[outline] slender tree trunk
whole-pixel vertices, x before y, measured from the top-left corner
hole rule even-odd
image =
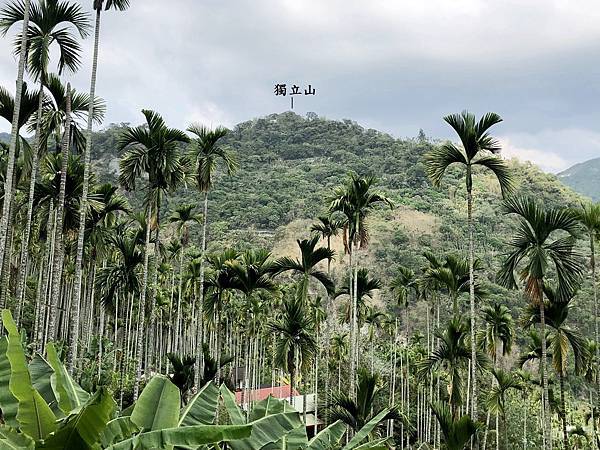
[[[470,306],[470,322],[471,328],[470,332],[471,340],[471,390],[472,394],[471,399],[471,404],[472,420],[478,421],[477,398],[477,371],[476,338],[476,323],[475,302],[474,279],[474,239],[472,211],[473,205],[473,197],[470,182],[467,191],[468,210],[469,256],[469,284]],[[477,438],[475,435],[475,447],[477,447]],[[468,176],[470,181],[470,166]]]
[[[542,353],[540,363],[540,367],[543,386],[543,395],[542,413],[543,433],[549,449],[552,449],[552,439],[551,420],[549,408],[549,397],[547,369],[546,325],[545,320],[545,307],[543,297],[539,302],[540,316],[540,329]]]
[[[62,146],[62,163],[58,204],[56,211],[56,222],[54,239],[55,243],[55,247],[53,263],[53,269],[49,323],[49,335],[50,339],[54,339],[55,335],[55,324],[58,313],[57,309],[61,288],[61,283],[63,268],[64,257],[63,234],[63,227],[66,185],[69,153],[71,141],[71,90],[70,83],[67,83],[65,127]],[[79,327],[78,319],[74,326]]]
[[[349,374],[350,388],[350,394],[352,398],[354,397],[355,387],[355,379],[356,369],[354,355],[355,342],[356,340],[355,335],[356,331],[354,325],[354,313],[355,305],[353,291],[353,244],[351,239],[349,239],[349,291],[350,313],[350,352],[349,356],[350,362],[350,370]]]
[[[566,406],[565,397],[564,374],[559,370],[560,393],[561,411],[560,415],[561,415],[562,428],[563,438],[563,444],[564,450],[569,450],[569,444],[567,430]]]
[[[527,426],[528,406],[530,406],[526,404],[524,409],[523,426],[523,450],[527,450]],[[524,400],[528,400],[526,396],[524,396]]]
[[[86,134],[86,144],[84,152],[84,174],[79,215],[79,224],[75,265],[75,274],[73,300],[74,307],[72,313],[73,314],[70,348],[68,359],[68,369],[72,372],[75,361],[78,351],[78,337],[76,329],[76,325],[79,319],[81,299],[81,295],[83,264],[83,257],[85,229],[88,205],[89,184],[91,171],[91,156],[94,104],[97,75],[99,42],[101,19],[101,7],[96,9],[96,18],[94,44],[89,99],[89,107]]]
[[[144,328],[146,301],[146,294],[148,282],[148,274],[150,243],[150,237],[151,227],[150,223],[152,219],[152,206],[148,204],[145,242],[143,274],[140,298],[139,311],[137,329],[137,344],[136,355],[137,359],[136,368],[136,380],[134,385],[133,400],[137,400],[139,393],[139,389],[141,381],[144,346]]]
[[[4,186],[3,213],[0,219],[0,268],[4,257],[7,239],[9,222],[9,217],[8,213],[11,209],[11,205],[13,200],[13,194],[14,173],[17,145],[19,134],[19,124],[23,86],[23,80],[27,55],[25,50],[27,47],[30,6],[30,0],[25,0],[23,5],[24,9],[24,14],[22,26],[20,47],[22,50],[19,55],[19,59],[17,75],[13,114],[11,126],[11,135]],[[8,282],[6,278],[4,282]],[[36,145],[33,149],[36,150]],[[21,268],[22,272],[25,269]]]
[[[591,255],[590,262],[592,273],[593,300],[594,306],[594,336],[596,344],[596,359],[600,362],[600,311],[598,299],[598,289],[596,275],[595,248],[595,238],[594,233],[590,233],[590,247]],[[600,406],[600,375],[595,378],[597,383],[596,390],[597,400],[596,405]],[[597,446],[596,438],[594,435],[594,446]],[[592,402],[592,408],[595,406]]]
[[[19,267],[19,274],[16,293],[16,300],[19,305],[24,301],[25,287],[29,256],[29,244],[32,225],[34,196],[39,163],[40,140],[44,93],[45,77],[43,72],[40,76],[40,90],[38,96],[38,108],[36,116],[36,129],[33,148],[31,165],[30,182],[28,197],[27,217],[21,245],[21,251]]]
[[[202,345],[203,333],[203,308],[204,290],[205,266],[207,233],[208,219],[208,191],[204,191],[203,212],[202,243],[201,251],[200,272],[199,312],[200,310],[198,325],[196,323],[198,334],[199,345]],[[199,378],[199,373],[203,366],[202,355],[201,353],[200,356],[196,361],[196,372],[197,374],[196,381],[197,386]]]

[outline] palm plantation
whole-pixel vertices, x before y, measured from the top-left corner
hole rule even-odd
[[[443,118],[458,137],[458,143],[420,138],[403,142],[351,123],[281,114],[227,128],[196,123],[170,126],[159,112],[144,108],[134,124],[102,125],[108,106],[95,91],[105,63],[101,26],[106,12],[126,15],[139,4],[125,0],[93,0],[89,5],[67,0],[6,1],[0,10],[0,29],[14,44],[17,89],[0,87],[0,116],[11,125],[10,139],[1,143],[0,296],[0,448],[167,448],[355,450],[420,449],[598,448],[599,356],[596,245],[600,235],[600,206],[563,191],[521,164],[500,158],[501,143],[490,134],[502,119],[493,112],[478,120],[468,111]],[[90,64],[90,83],[82,88],[73,73]],[[290,119],[295,125],[292,138],[277,128]],[[311,139],[323,135],[329,139],[313,146]],[[310,154],[310,165],[301,165],[303,153]],[[89,44],[89,63],[82,51]],[[536,176],[549,185],[535,185]]]

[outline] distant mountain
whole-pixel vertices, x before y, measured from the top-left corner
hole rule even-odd
[[[0,142],[6,142],[6,143],[10,142],[10,134],[8,133],[0,132]]]
[[[579,193],[592,198],[595,201],[600,201],[600,158],[595,158],[575,165],[568,169],[558,174],[559,179],[567,185]]]

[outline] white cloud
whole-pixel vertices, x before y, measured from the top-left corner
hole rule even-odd
[[[545,171],[555,173],[565,169],[569,167],[569,163],[559,155],[555,153],[534,148],[526,148],[515,145],[507,138],[500,139],[502,146],[502,155],[506,158],[515,158],[521,161],[528,161],[535,164]]]
[[[577,128],[567,128],[558,130],[550,129],[542,130],[536,133],[512,133],[500,137],[504,155],[530,161],[538,165],[544,170],[551,172],[559,172],[579,162],[600,156],[600,133],[592,130]]]

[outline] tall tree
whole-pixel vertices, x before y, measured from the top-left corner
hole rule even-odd
[[[201,248],[200,285],[200,302],[202,306],[204,291],[204,264],[206,255],[207,243],[208,211],[208,202],[209,192],[213,187],[217,170],[222,165],[229,176],[233,175],[239,166],[237,160],[228,148],[223,145],[223,140],[229,131],[225,128],[219,126],[213,130],[202,125],[193,124],[186,130],[194,135],[191,147],[191,157],[194,167],[194,174],[197,188],[203,196],[203,219]],[[198,324],[197,333],[201,332]]]
[[[206,291],[205,302],[207,315],[214,315],[215,325],[215,334],[216,342],[215,347],[216,359],[215,363],[216,371],[215,378],[218,384],[221,377],[221,316],[226,301],[227,293],[236,286],[236,276],[234,271],[232,270],[231,263],[239,258],[239,253],[235,250],[231,249],[227,249],[219,253],[208,255],[206,259],[209,265],[209,271],[207,276],[205,285]]]
[[[34,197],[38,171],[44,94],[52,50],[56,47],[59,53],[58,68],[59,75],[66,71],[74,72],[80,67],[80,46],[76,36],[83,38],[88,35],[90,25],[88,16],[79,5],[66,0],[40,0],[34,3],[17,1],[6,4],[0,11],[0,32],[5,33],[16,23],[26,23],[27,37],[19,36],[16,42],[15,53],[27,56],[27,71],[39,83],[38,102],[31,166],[30,183],[26,224],[23,236],[19,269],[21,273],[19,279],[17,289],[22,292],[29,259],[29,245],[32,222]],[[2,229],[3,219],[0,223],[0,259],[4,254],[6,235]]]
[[[560,403],[559,414],[561,418],[564,450],[568,450],[569,446],[567,430],[567,419],[565,397],[565,378],[567,374],[570,348],[575,362],[575,372],[581,375],[586,368],[584,363],[589,360],[587,344],[582,334],[576,329],[569,326],[567,322],[570,310],[574,307],[572,302],[575,292],[567,293],[561,293],[545,284],[544,293],[548,301],[545,311],[546,324],[552,329],[548,335],[548,343],[550,344],[552,364],[560,382]],[[526,324],[529,326],[540,323],[540,310],[534,305],[528,305],[526,312]]]
[[[493,368],[497,369],[497,362],[500,350],[503,355],[511,352],[514,332],[514,328],[513,319],[508,308],[502,304],[496,303],[482,308],[482,312],[484,327],[481,331],[480,343],[483,348],[492,359],[493,363]],[[488,410],[486,422],[486,429],[484,435],[483,448],[486,449],[487,434],[489,427],[490,413],[495,411],[496,417],[496,448],[499,449],[499,416],[503,412],[503,408],[497,408],[488,406]],[[497,375],[492,370],[492,385],[494,388],[498,387],[499,379]],[[502,393],[506,389],[501,389]],[[494,405],[498,405],[497,401]]]
[[[83,190],[80,207],[80,218],[77,243],[77,252],[75,262],[75,284],[73,294],[73,324],[77,323],[80,309],[81,297],[84,239],[85,235],[85,223],[88,207],[89,181],[91,170],[91,158],[92,132],[95,103],[95,95],[97,76],[101,22],[101,15],[103,8],[107,11],[111,9],[122,11],[126,10],[129,6],[129,0],[93,0],[93,8],[96,12],[92,66],[89,96],[90,101],[85,139],[84,164],[85,165]],[[75,358],[78,350],[77,333],[72,331],[71,338],[68,365],[69,370],[72,371]]]
[[[181,301],[183,293],[182,291],[183,275],[183,260],[186,247],[189,243],[189,227],[195,223],[200,223],[201,216],[194,213],[194,205],[179,205],[173,212],[169,218],[169,222],[175,225],[179,235],[180,243],[178,250],[179,254],[179,283],[177,307],[177,316],[175,330],[175,336],[174,353],[179,351],[178,345],[179,341],[181,313]]]
[[[471,374],[472,406],[471,410],[473,420],[477,420],[476,340],[476,324],[474,271],[475,272],[473,209],[473,171],[475,167],[487,168],[493,172],[499,183],[503,196],[512,189],[508,166],[496,156],[501,150],[499,143],[489,133],[490,128],[503,120],[497,113],[487,113],[478,122],[473,114],[464,111],[460,114],[449,115],[443,118],[456,132],[462,144],[462,149],[451,142],[447,142],[428,153],[425,158],[426,168],[428,175],[435,186],[439,186],[448,167],[454,164],[458,164],[465,167],[465,179],[467,195],[467,213],[469,256],[471,343]]]
[[[575,291],[583,272],[583,268],[578,256],[573,249],[579,227],[577,221],[569,211],[543,207],[531,199],[523,197],[511,197],[504,202],[506,214],[515,214],[518,220],[513,239],[509,244],[514,248],[507,256],[499,273],[499,282],[509,288],[517,288],[517,271],[527,297],[539,310],[540,320],[541,336],[546,336],[545,302],[544,287],[551,270],[556,273],[559,295],[566,295]],[[541,352],[540,367],[544,398],[542,409],[544,423],[543,432],[546,436],[545,442],[552,448],[552,439],[549,408],[546,340],[541,338]],[[567,233],[566,237],[560,233]]]
[[[126,190],[135,190],[139,180],[144,173],[148,176],[144,201],[146,208],[147,225],[146,229],[143,274],[140,296],[140,312],[137,325],[138,329],[136,381],[134,389],[134,399],[138,397],[143,361],[144,344],[147,337],[144,331],[144,326],[148,280],[151,230],[154,226],[157,234],[155,246],[158,246],[158,240],[160,209],[163,198],[166,193],[176,188],[182,181],[185,173],[179,149],[180,144],[189,142],[188,138],[183,131],[168,127],[163,119],[158,113],[148,110],[142,110],[146,120],[145,126],[127,127],[120,137],[118,146],[121,150],[125,150],[120,162],[120,183]],[[150,312],[151,324],[154,311],[151,304]]]
[[[448,404],[452,411],[454,418],[458,420],[459,408],[463,403],[463,377],[462,373],[468,367],[468,363],[470,359],[470,352],[468,346],[468,326],[462,318],[458,317],[453,317],[447,324],[445,329],[436,330],[436,336],[439,340],[439,344],[430,355],[419,363],[418,372],[421,378],[437,368],[444,368],[448,375]],[[478,368],[486,368],[489,364],[488,360],[483,353],[478,351],[477,354],[476,364]]]
[[[311,231],[320,235],[322,239],[326,239],[327,243],[327,249],[331,251],[331,238],[337,236],[339,232],[344,226],[344,221],[339,219],[332,218],[331,216],[320,216],[316,219],[319,220],[311,226]],[[331,269],[331,260],[328,260],[327,267],[328,276],[330,275]]]
[[[298,372],[303,373],[309,369],[317,351],[317,343],[314,335],[315,331],[313,318],[309,312],[306,304],[300,299],[289,296],[283,301],[281,317],[270,322],[270,330],[276,334],[276,363],[285,371],[290,374],[290,403],[293,407],[293,396]]]
[[[11,123],[11,137],[7,159],[6,171],[4,179],[4,195],[2,211],[4,211],[0,220],[0,267],[2,267],[5,252],[9,223],[9,215],[13,198],[13,189],[15,162],[19,137],[19,131],[22,125],[20,122],[21,118],[21,110],[23,95],[24,76],[26,61],[26,52],[19,52],[19,60],[17,72],[16,87],[16,91],[13,104]],[[29,23],[30,7],[31,0],[24,0],[23,9],[22,29],[20,35],[20,48],[27,48]],[[8,5],[0,11],[0,30],[3,36],[7,34],[8,28],[3,25],[8,12],[10,18],[10,7],[14,8],[18,5],[14,4]]]
[[[300,275],[301,279],[298,286],[298,298],[307,304],[308,298],[310,280],[315,279],[324,287],[329,295],[334,293],[334,284],[329,275],[320,270],[318,266],[325,260],[330,261],[334,255],[333,251],[324,247],[317,247],[319,240],[319,236],[314,236],[312,239],[296,240],[301,254],[300,260],[287,257],[283,257],[276,260],[272,266],[272,272],[274,276],[287,272],[295,273]]]
[[[351,310],[351,318],[350,337],[351,343],[350,392],[353,397],[356,392],[356,371],[358,363],[358,320],[357,303],[358,265],[355,260],[353,266],[353,253],[367,245],[369,236],[366,219],[376,206],[383,203],[393,208],[393,203],[382,193],[372,190],[376,179],[372,176],[362,177],[352,172],[344,185],[335,189],[331,199],[329,207],[330,213],[341,213],[346,218],[346,226],[344,230],[344,240],[349,257],[349,290]]]
[[[595,348],[596,354],[596,359],[600,361],[600,309],[598,295],[598,283],[596,271],[596,264],[595,245],[596,241],[600,241],[600,203],[588,203],[582,203],[580,207],[571,211],[585,229],[588,235],[590,250],[590,263],[592,287],[593,291],[594,325],[594,337],[596,344]],[[598,384],[596,388],[597,402],[600,406],[600,376],[598,380]]]

